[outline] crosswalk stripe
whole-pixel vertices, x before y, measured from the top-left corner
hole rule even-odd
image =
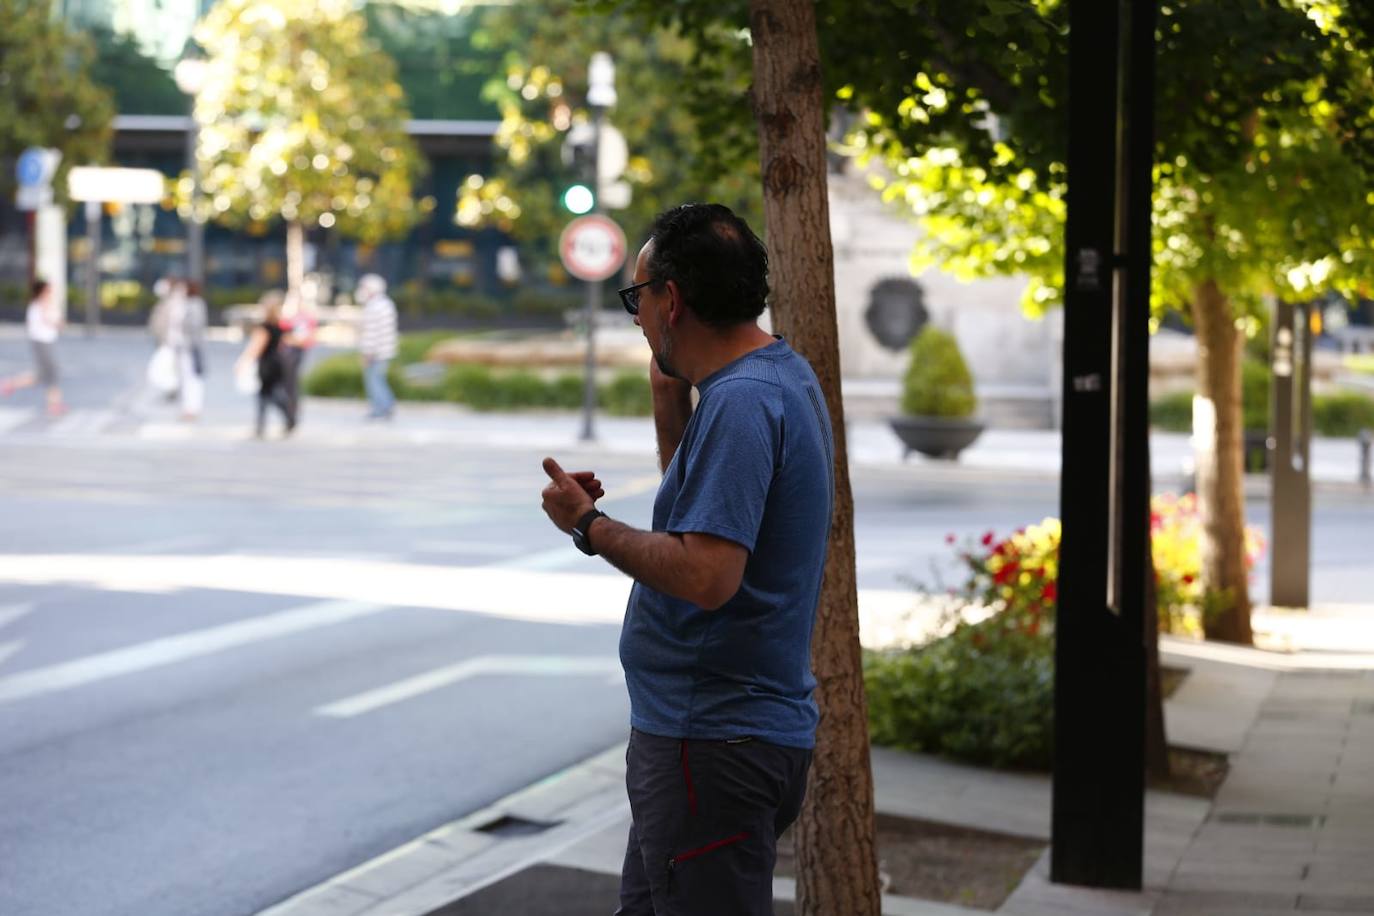
[[[21,603],[6,605],[0,605],[0,629],[26,615],[34,609],[35,605],[29,601]]]
[[[0,678],[0,704],[57,692],[117,677],[208,655],[241,646],[352,620],[386,610],[388,606],[351,601],[322,601],[252,619],[160,639]]]
[[[25,640],[15,640],[10,642],[0,643],[0,666],[4,665],[8,658],[22,650],[25,645]]]
[[[427,672],[317,708],[314,714],[334,718],[349,718],[428,693],[480,675],[517,674],[531,676],[557,677],[575,675],[606,675],[619,680],[623,673],[619,661],[615,657],[539,655],[482,655]]]
[[[49,433],[55,436],[82,436],[99,434],[117,418],[116,412],[106,409],[77,409],[71,411],[63,418],[51,426]]]
[[[8,432],[28,422],[36,415],[36,411],[30,408],[0,407],[0,434]]]

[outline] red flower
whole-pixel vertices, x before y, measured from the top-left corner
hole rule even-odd
[[[1042,598],[1046,601],[1053,601],[1057,600],[1057,583],[1054,581],[1049,581],[1044,586],[1042,592]]]
[[[1191,585],[1195,581],[1195,577],[1191,574],[1184,574],[1181,580],[1184,585]]]
[[[946,535],[945,540],[946,544],[953,545],[956,541],[956,537],[954,533],[950,533]]]
[[[994,539],[994,532],[988,531],[982,536],[981,543],[985,546],[990,546]]]
[[[1019,573],[1020,569],[1019,564],[1014,562],[1010,562],[1003,565],[994,575],[994,582],[999,585],[1003,585],[1007,584]]]

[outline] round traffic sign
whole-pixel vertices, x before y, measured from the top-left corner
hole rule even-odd
[[[599,214],[592,214],[576,218],[566,226],[560,238],[560,253],[563,265],[573,277],[587,281],[601,281],[615,275],[624,264],[627,246],[625,236],[619,225],[609,218]]]
[[[16,165],[16,173],[17,183],[21,186],[37,186],[43,184],[46,167],[44,149],[33,147],[25,150],[18,158]]]

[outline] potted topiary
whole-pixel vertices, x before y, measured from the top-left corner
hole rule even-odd
[[[985,424],[973,418],[977,403],[971,374],[953,336],[928,324],[910,345],[910,364],[905,375],[901,405],[903,416],[891,418],[889,423],[905,447],[904,458],[914,451],[935,458],[953,460],[981,434]]]

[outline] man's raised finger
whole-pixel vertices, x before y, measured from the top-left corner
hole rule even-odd
[[[551,457],[546,457],[542,463],[543,468],[551,480],[556,483],[560,483],[567,478],[567,474],[563,470],[559,464]]]

